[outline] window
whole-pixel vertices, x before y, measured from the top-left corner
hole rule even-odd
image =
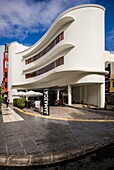
[[[8,61],[5,61],[5,68],[8,68]]]
[[[26,60],[25,59],[25,64],[28,64],[38,59],[44,55],[48,52],[57,44],[62,40],[64,39],[64,32],[61,33],[49,44],[46,48],[36,55]]]
[[[7,72],[5,72],[5,78],[7,78]]]
[[[61,57],[48,65],[43,68],[40,69],[34,72],[26,74],[25,77],[26,79],[29,78],[37,76],[49,71],[55,68],[56,67],[57,67],[64,64],[64,57],[63,56]]]
[[[5,88],[7,88],[7,82],[5,82]]]

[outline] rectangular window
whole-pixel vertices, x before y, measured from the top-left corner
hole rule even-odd
[[[7,88],[7,82],[5,82],[5,88]]]
[[[60,66],[60,65],[64,64],[64,56],[54,61],[48,65],[43,68],[41,68],[41,69],[31,73],[25,75],[25,78],[29,78],[34,77],[38,75],[40,75],[55,68],[56,67]]]
[[[5,72],[5,78],[7,78],[7,72]]]
[[[62,32],[59,36],[59,41],[60,41],[64,39],[64,32]]]
[[[64,32],[63,32],[59,34],[50,44],[39,53],[35,56],[29,59],[25,60],[25,64],[28,64],[38,59],[44,55],[48,52],[58,43],[62,40],[64,39]]]
[[[8,68],[8,61],[5,61],[5,68]]]

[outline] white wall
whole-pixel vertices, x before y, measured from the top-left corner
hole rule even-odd
[[[65,32],[65,36],[66,42],[70,42],[71,44],[75,44],[75,46],[69,53],[66,58],[65,64],[67,69],[69,68],[73,69],[74,68],[78,70],[92,70],[104,71],[104,10],[103,10],[99,8],[91,7],[87,7],[85,8],[81,8],[75,11],[75,10],[70,12],[69,15],[73,16],[75,19],[75,20]]]
[[[76,102],[80,102],[80,87],[73,87],[72,90],[72,102],[75,101]]]
[[[72,101],[78,102],[82,102],[82,99],[84,103],[88,104],[92,104],[98,106],[99,106],[99,101],[100,103],[99,98],[99,87],[98,89],[99,85],[97,84],[95,85],[90,85],[86,86],[74,87],[72,89],[72,99],[73,99]]]
[[[15,43],[11,43],[9,46],[8,51],[8,63],[9,61],[8,70],[8,92],[9,90],[8,95],[11,103],[13,101],[13,97],[12,94],[16,93],[16,89],[13,89],[12,85],[16,83],[17,85],[17,83],[20,84],[18,83],[23,82],[24,76],[22,74],[22,61],[21,63],[22,57],[18,55],[16,55],[16,52],[20,51],[24,49],[24,45],[23,47],[22,45],[17,43],[18,42],[13,42]],[[27,48],[26,46],[25,49]]]

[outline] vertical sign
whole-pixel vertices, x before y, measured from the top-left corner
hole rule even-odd
[[[48,89],[44,89],[44,93],[43,98],[44,98],[43,107],[43,115],[49,115],[49,97],[48,99],[49,92],[48,94],[49,90]]]

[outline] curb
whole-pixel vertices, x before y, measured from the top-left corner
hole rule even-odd
[[[13,110],[18,113],[19,112],[23,113],[30,116],[34,116],[45,119],[46,118],[47,119],[56,120],[60,121],[60,120],[64,121],[68,121],[83,122],[114,122],[114,119],[81,119],[77,118],[79,119],[73,118],[62,118],[61,116],[61,118],[49,116],[49,117],[44,115],[40,115],[36,113],[32,113],[24,111],[23,110],[16,107],[14,107]]]
[[[21,167],[24,166],[33,166],[38,165],[36,166],[48,165],[57,163],[73,159],[74,158],[80,158],[78,157],[83,156],[91,153],[103,148],[107,146],[113,145],[114,143],[114,141],[109,141],[105,143],[97,143],[93,145],[89,145],[83,146],[79,148],[76,148],[69,150],[58,152],[49,153],[45,154],[40,154],[22,155],[8,155],[0,154],[0,166],[6,166],[10,167],[17,166]]]

